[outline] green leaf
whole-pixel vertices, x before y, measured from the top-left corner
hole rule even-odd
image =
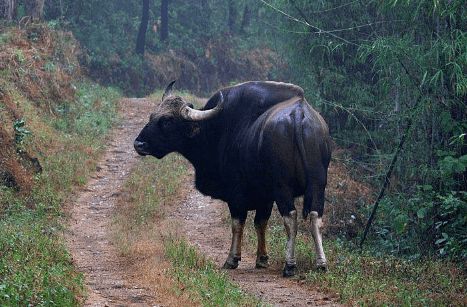
[[[426,192],[431,191],[433,190],[433,189],[432,185],[422,185],[422,190],[424,191],[428,191]]]
[[[417,212],[417,216],[419,219],[423,219],[426,216],[427,210],[426,208],[420,208]]]
[[[400,214],[395,218],[394,222],[395,232],[396,230],[397,234],[401,234],[405,231],[408,221],[408,216],[404,214]]]

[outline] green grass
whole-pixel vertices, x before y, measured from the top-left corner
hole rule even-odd
[[[243,292],[234,284],[230,281],[228,276],[224,272],[220,272],[213,263],[197,253],[195,248],[189,245],[186,241],[178,239],[171,239],[166,241],[165,248],[166,255],[172,263],[172,267],[171,272],[178,282],[184,285],[185,291],[190,291],[194,296],[204,306],[262,306],[259,300]]]
[[[27,195],[20,194],[12,189],[0,186],[0,306],[7,306],[68,306],[79,305],[79,297],[84,295],[82,276],[75,271],[63,240],[63,214],[62,205],[73,186],[83,184],[95,167],[95,160],[103,148],[102,141],[117,116],[115,102],[119,95],[115,90],[107,89],[88,83],[79,83],[77,93],[77,101],[59,104],[55,102],[51,104],[56,106],[69,105],[71,112],[57,112],[57,116],[38,111],[31,102],[22,99],[18,106],[23,110],[26,127],[32,134],[28,136],[23,145],[37,154],[44,170],[35,177],[33,191]]]
[[[104,88],[92,83],[80,83],[76,91],[76,98],[77,102],[65,102],[56,107],[55,111],[61,115],[52,122],[57,129],[66,133],[70,133],[77,134],[88,139],[92,140],[103,135],[112,125],[116,118],[115,100],[120,94],[112,88]]]
[[[71,259],[60,238],[60,225],[48,220],[47,216],[30,210],[17,214],[12,214],[0,221],[0,227],[2,234],[0,241],[0,305],[5,306],[24,305],[28,304],[36,306],[54,305],[65,306],[77,305],[76,294],[82,294],[82,276],[76,273],[71,263]]]
[[[466,301],[465,276],[460,268],[449,262],[429,259],[412,261],[391,256],[380,257],[374,256],[374,252],[367,249],[362,252],[355,248],[351,248],[338,239],[328,240],[325,248],[328,256],[330,269],[328,273],[322,274],[312,271],[307,272],[307,280],[314,285],[319,285],[338,292],[343,302],[351,302],[355,304],[368,306],[381,305],[404,306],[462,306]]]
[[[123,188],[123,193],[126,195],[125,202],[120,208],[114,220],[114,240],[119,249],[122,254],[127,256],[133,253],[133,247],[138,241],[142,233],[145,233],[153,227],[155,219],[164,215],[163,206],[169,204],[178,195],[184,179],[188,171],[188,164],[181,155],[172,154],[165,157],[162,161],[149,156],[141,159],[133,169]]]
[[[299,275],[305,278],[306,282],[314,288],[337,294],[341,302],[364,306],[449,306],[447,305],[462,306],[467,296],[466,290],[465,275],[460,267],[451,262],[429,259],[425,259],[413,261],[375,252],[377,246],[368,246],[362,251],[348,241],[337,238],[324,238],[324,247],[329,266],[328,272],[324,273],[314,270],[313,266],[315,259],[313,241],[310,234],[300,232],[297,239],[296,253]],[[277,262],[283,261],[286,236],[279,215],[275,213],[269,225],[268,238],[268,247],[271,260]],[[254,231],[249,230],[247,240],[249,246],[256,244],[256,236]]]

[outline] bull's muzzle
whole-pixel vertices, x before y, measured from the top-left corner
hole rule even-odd
[[[134,143],[134,147],[137,153],[140,155],[144,156],[150,154],[147,151],[147,143],[136,140]]]

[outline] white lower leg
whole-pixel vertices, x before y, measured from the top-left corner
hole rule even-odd
[[[317,257],[316,264],[318,267],[322,267],[326,266],[326,259],[322,243],[322,238],[321,234],[320,229],[322,225],[322,219],[318,217],[318,213],[315,211],[311,211],[312,234],[315,244],[315,249]]]
[[[296,210],[294,210],[290,212],[288,216],[283,216],[284,224],[288,238],[286,248],[286,264],[289,265],[296,265],[295,252],[295,241],[297,233],[297,214]]]

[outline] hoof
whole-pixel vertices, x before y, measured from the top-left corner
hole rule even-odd
[[[326,272],[327,270],[327,264],[325,260],[319,259],[316,262],[316,267],[317,271]]]
[[[286,264],[283,270],[283,277],[291,277],[295,275],[296,265],[292,265]]]
[[[236,269],[239,265],[239,259],[227,259],[222,268],[225,269]]]
[[[270,258],[266,255],[264,255],[259,257],[258,257],[256,261],[256,267],[257,269],[261,269],[268,268],[269,266],[268,259]]]

